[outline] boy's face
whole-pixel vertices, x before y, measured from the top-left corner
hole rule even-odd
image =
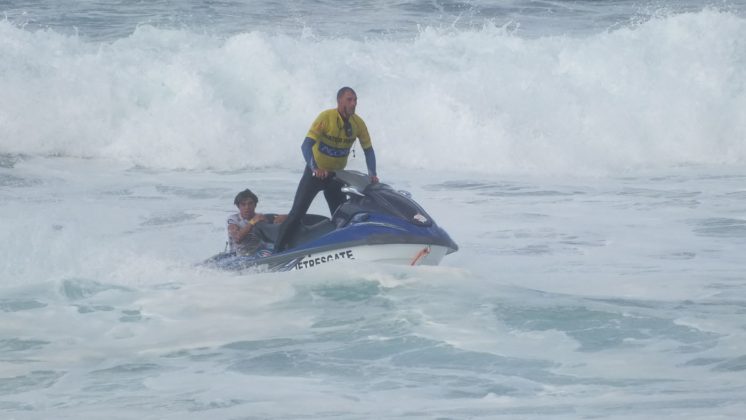
[[[241,217],[245,219],[253,218],[256,204],[252,199],[246,199],[239,202],[238,207]]]

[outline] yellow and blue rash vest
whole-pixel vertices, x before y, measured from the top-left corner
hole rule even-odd
[[[346,132],[343,119],[336,109],[329,109],[320,113],[307,133],[307,137],[315,141],[312,150],[315,163],[319,168],[332,171],[344,169],[347,163],[347,158],[355,140],[359,139],[361,145],[364,150],[370,149],[372,145],[367,127],[362,119],[356,113],[349,118],[351,128],[349,137]]]

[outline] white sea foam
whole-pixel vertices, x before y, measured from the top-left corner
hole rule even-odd
[[[135,165],[158,168],[227,169],[276,166],[294,169],[303,165],[298,147],[312,119],[322,109],[334,106],[334,93],[341,84],[355,86],[360,98],[358,112],[367,120],[382,167],[466,168],[487,173],[577,173],[602,174],[633,169],[688,164],[741,164],[746,161],[746,120],[738,116],[746,106],[746,20],[729,12],[707,10],[652,19],[641,24],[590,35],[522,38],[503,27],[488,26],[476,31],[423,28],[413,40],[318,38],[310,30],[302,37],[250,32],[223,38],[180,30],[164,30],[141,25],[131,36],[109,42],[93,42],[47,30],[30,32],[0,21],[1,88],[0,121],[5,129],[0,139],[0,150],[9,153],[111,158]]]
[[[730,407],[741,407],[744,332],[740,314],[745,300],[740,250],[746,241],[741,218],[743,171],[709,169],[701,175],[687,167],[657,177],[599,178],[545,178],[483,174],[468,178],[458,174],[391,168],[385,181],[409,190],[461,247],[438,267],[349,266],[297,273],[226,273],[192,266],[220,249],[225,240],[224,221],[236,191],[249,186],[260,195],[262,211],[289,209],[298,174],[287,170],[216,171],[143,169],[102,159],[19,158],[0,167],[0,227],[4,240],[0,244],[0,315],[1,409],[38,418],[110,417],[115,418],[168,418],[239,417],[248,413],[265,417],[294,417],[307,412],[324,419],[331,410],[362,418],[460,417],[474,412],[575,418],[580,414],[634,418],[649,414],[680,419],[679,410],[692,410],[690,418],[731,413]],[[325,212],[323,199],[317,199],[315,212]]]

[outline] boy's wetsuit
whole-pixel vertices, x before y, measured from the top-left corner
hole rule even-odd
[[[271,244],[265,242],[252,230],[238,243],[234,241],[229,233],[228,236],[229,252],[233,252],[241,256],[250,256],[261,257],[270,255],[273,248]],[[239,212],[228,217],[226,221],[226,229],[232,224],[236,225],[240,230],[249,224],[249,220],[241,217]],[[264,214],[268,224],[272,223],[277,215],[273,214]]]

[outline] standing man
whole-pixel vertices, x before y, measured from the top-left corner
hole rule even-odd
[[[355,112],[357,97],[355,91],[349,87],[342,87],[337,93],[337,108],[323,111],[314,121],[301,147],[306,163],[306,167],[298,186],[292,207],[287,219],[281,227],[275,246],[275,252],[286,250],[287,243],[319,191],[323,190],[331,214],[345,201],[346,197],[341,191],[342,184],[333,178],[334,172],[345,168],[350,150],[358,138],[364,151],[368,173],[373,183],[378,183],[375,155],[367,128],[363,120]]]

